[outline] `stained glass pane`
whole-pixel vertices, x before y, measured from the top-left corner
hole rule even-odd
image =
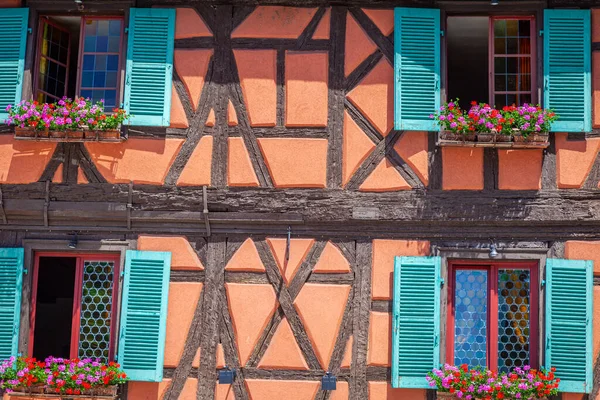
[[[455,286],[455,327],[454,350],[454,365],[466,364],[472,367],[486,367],[487,323],[488,275],[486,270],[457,270]]]
[[[529,338],[530,334],[530,270],[498,270],[498,371],[503,372],[509,372],[515,367],[520,367],[530,364]]]
[[[110,337],[113,293],[114,263],[110,261],[85,261],[82,288],[82,295],[79,344],[79,358],[97,358],[106,363],[109,359]]]
[[[66,91],[66,85],[67,71],[66,67],[68,59],[69,33],[60,29],[57,27],[45,22],[43,26],[42,37],[40,48],[39,72],[37,86],[39,91],[36,97],[38,100],[49,101],[54,101],[65,95]]]

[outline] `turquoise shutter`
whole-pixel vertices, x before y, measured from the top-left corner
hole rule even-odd
[[[19,333],[22,290],[23,272],[24,248],[2,248],[0,251],[0,359],[6,359],[12,356],[16,356],[18,352]]]
[[[427,373],[439,366],[440,306],[440,290],[441,280],[440,276],[441,262],[441,257],[395,257],[394,280],[392,354],[392,387],[397,388],[430,388],[425,378]]]
[[[25,53],[27,35],[28,19],[28,8],[9,8],[0,10],[0,123],[1,125],[8,116],[6,110],[7,106],[17,104],[21,100]]]
[[[546,331],[545,362],[546,368],[556,367],[556,376],[561,379],[559,390],[565,392],[590,393],[593,385],[592,368],[592,347],[593,261],[556,259],[548,259],[546,270]]]
[[[395,130],[437,131],[439,129],[430,115],[436,112],[440,106],[440,9],[403,8],[395,8],[395,15],[395,114]]]
[[[170,272],[171,252],[136,251],[128,250],[126,254],[121,312],[120,332],[118,354],[118,361],[131,380],[136,381],[158,382],[162,381],[164,354],[168,295]]]
[[[130,124],[145,126],[169,126],[170,120],[175,20],[175,10],[160,8],[147,9],[131,8],[130,14],[124,107],[133,116],[130,120]]]
[[[553,110],[558,114],[558,119],[552,126],[552,131],[561,132],[584,132],[591,131],[591,45],[590,10],[545,9],[544,14],[544,49],[546,53],[544,59],[544,106]]]

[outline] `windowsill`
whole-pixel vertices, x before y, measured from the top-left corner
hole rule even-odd
[[[119,143],[127,140],[127,136],[123,132],[123,126],[119,129],[100,131],[79,130],[75,131],[45,131],[35,130],[28,128],[20,128],[16,127],[14,130],[14,136],[15,140],[53,142],[108,142]]]
[[[447,132],[438,132],[437,146],[442,147],[477,147],[488,148],[511,149],[543,149],[549,147],[548,135],[534,139],[531,134],[527,140],[518,140],[509,136],[501,135],[496,135],[487,133],[479,134],[474,134],[469,137],[460,134],[452,136],[453,135],[446,136]]]

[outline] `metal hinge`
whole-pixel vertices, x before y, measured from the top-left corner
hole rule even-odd
[[[546,280],[542,280],[541,282],[541,286],[544,287],[546,284]]]
[[[445,283],[445,280],[442,278],[438,278],[439,283],[441,287],[443,287]]]
[[[444,30],[440,30],[440,34],[443,38],[445,35],[445,31]]]
[[[539,36],[542,37],[543,35],[544,30],[543,32],[543,30],[539,30]]]

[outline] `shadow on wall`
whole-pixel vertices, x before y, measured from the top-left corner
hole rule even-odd
[[[15,141],[13,137],[8,135],[2,135],[0,138],[0,183],[19,184],[31,183],[37,181],[40,177],[46,165],[54,152],[56,145],[51,143],[33,142],[21,142]]]

